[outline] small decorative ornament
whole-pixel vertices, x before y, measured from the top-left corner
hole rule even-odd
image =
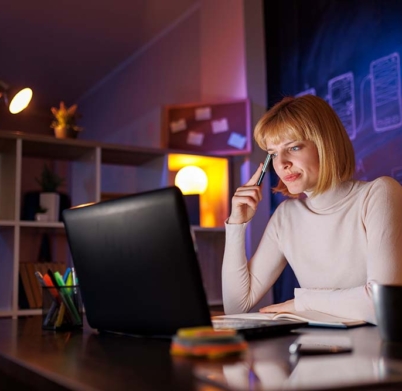
[[[60,108],[52,107],[51,109],[54,119],[50,126],[50,127],[54,129],[54,133],[56,138],[76,138],[79,132],[83,130],[83,128],[77,125],[77,121],[80,116],[77,112],[77,103],[68,108],[65,106],[64,102],[60,102]]]
[[[44,213],[36,213],[35,216],[35,220],[39,222],[45,222],[49,221],[49,216],[46,212]]]
[[[46,221],[59,221],[60,205],[60,195],[57,191],[58,187],[63,184],[65,178],[62,178],[58,175],[45,164],[44,165],[40,177],[35,178],[37,182],[41,187],[41,192],[39,196],[39,212],[43,213],[43,208],[47,217],[35,215],[35,219],[38,221],[45,221],[43,218],[47,219]]]

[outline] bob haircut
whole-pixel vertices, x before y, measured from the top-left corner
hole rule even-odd
[[[345,129],[337,114],[328,103],[321,98],[313,95],[305,95],[298,97],[286,97],[269,109],[258,122],[254,130],[254,138],[261,149],[266,150],[268,143],[277,144],[283,140],[303,141],[308,140],[314,142],[318,150],[319,162],[319,175],[317,184],[313,191],[312,196],[321,194],[345,181],[352,179],[355,172],[355,158],[353,146]],[[284,183],[280,179],[277,186],[273,188],[273,192],[278,192],[290,197],[299,197],[290,193]]]

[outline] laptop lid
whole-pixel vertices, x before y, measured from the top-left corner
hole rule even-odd
[[[64,210],[63,217],[71,252],[79,283],[89,326],[99,330],[144,335],[172,336],[178,328],[211,325],[210,314],[191,235],[186,208],[182,194],[177,187],[170,187],[98,203],[87,206]]]
[[[137,335],[170,337],[176,333],[179,328],[212,325],[201,273],[191,233],[184,197],[178,187],[168,187],[89,205],[63,210],[63,219],[71,252],[79,283],[89,325],[100,331],[117,332]],[[257,321],[249,319],[235,322],[214,324],[217,328],[235,328],[248,339],[259,338],[286,333],[308,323],[282,320]]]

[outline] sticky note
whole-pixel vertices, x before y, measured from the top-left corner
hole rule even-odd
[[[211,119],[211,107],[202,107],[204,108],[199,108],[195,110],[195,119],[198,120],[207,120]]]
[[[203,144],[204,136],[204,134],[199,132],[191,131],[188,133],[187,140],[187,144],[199,146]]]
[[[212,132],[215,133],[219,133],[224,132],[229,130],[229,127],[227,118],[223,118],[221,119],[212,121],[211,126],[212,124]]]
[[[179,119],[181,120],[173,121],[170,124],[170,128],[172,133],[176,133],[180,131],[186,130],[187,128],[186,120],[184,119]]]
[[[242,149],[245,147],[247,139],[246,138],[246,137],[240,134],[233,132],[231,134],[227,143],[228,145],[238,149]]]

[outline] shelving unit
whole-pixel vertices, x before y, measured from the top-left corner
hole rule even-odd
[[[168,168],[169,155],[188,154],[188,152],[134,147],[102,143],[76,139],[57,139],[53,137],[27,134],[19,132],[0,131],[0,313],[0,317],[15,317],[25,315],[39,314],[41,309],[19,309],[19,262],[35,262],[39,248],[39,238],[42,232],[50,233],[58,244],[52,246],[53,261],[70,263],[71,259],[62,222],[41,222],[20,220],[25,191],[40,190],[34,187],[34,177],[38,175],[37,169],[46,161],[54,162],[67,178],[65,192],[70,196],[72,206],[100,201],[103,193],[112,192],[125,194],[145,191],[173,185],[173,173]],[[209,228],[201,227],[194,227],[199,248],[199,257],[207,294],[212,304],[218,304],[221,300],[219,283],[220,279],[221,255],[215,255],[217,260],[211,256],[213,250],[208,250],[211,240],[207,236],[215,231],[216,237],[212,241],[219,254],[223,253],[223,221],[221,226]],[[225,212],[228,210],[228,183],[224,183],[222,196],[212,208]],[[226,157],[218,157],[226,162],[222,167],[228,168]],[[227,182],[227,172],[224,177]]]

